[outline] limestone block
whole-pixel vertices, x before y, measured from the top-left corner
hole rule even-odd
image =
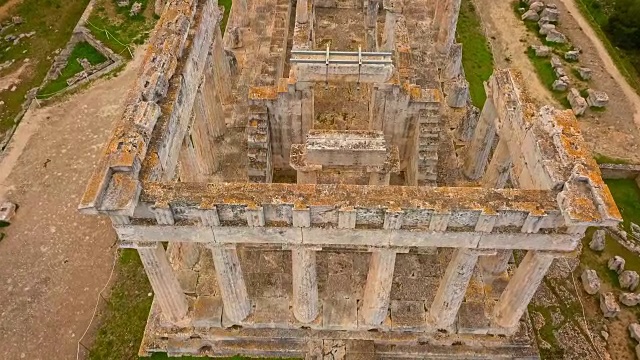
[[[455,108],[460,108],[465,107],[467,102],[469,98],[469,84],[465,78],[461,76],[451,81],[447,82],[446,87],[446,91],[447,95],[446,99],[449,106]]]
[[[534,51],[536,56],[539,57],[547,57],[551,55],[551,53],[552,49],[550,47],[542,45],[538,46],[539,45],[531,45],[531,47]]]
[[[620,307],[616,301],[615,296],[611,291],[606,293],[600,293],[600,308],[603,313],[604,317],[611,318],[616,317],[620,311]]]
[[[406,301],[392,300],[390,306],[392,326],[393,330],[399,330],[418,329],[424,326],[426,321],[426,311],[424,301]]]
[[[554,67],[554,72],[557,78],[561,78],[567,76],[567,74],[565,70],[562,66],[557,66],[559,67]]]
[[[590,89],[587,90],[588,93],[587,102],[591,107],[604,107],[608,104],[609,100],[608,95],[603,91],[598,91]]]
[[[615,256],[609,260],[608,263],[608,268],[615,271],[619,274],[620,274],[624,271],[625,261],[622,257],[618,256]]]
[[[598,230],[593,233],[592,238],[592,239],[589,244],[590,249],[594,250],[599,252],[604,250],[605,246],[605,230]]]
[[[324,301],[322,310],[323,312],[323,326],[325,329],[346,330],[352,330],[357,328],[357,303],[355,298],[332,298]]]
[[[536,11],[532,10],[527,10],[521,17],[521,19],[524,21],[538,21],[540,18],[540,16]]]
[[[222,301],[220,297],[208,296],[199,296],[194,303],[194,307],[192,321],[193,326],[206,328],[213,327],[221,327],[222,309]]]
[[[635,340],[640,342],[640,324],[636,323],[633,323],[629,325],[629,327],[630,337],[634,339]]]
[[[539,34],[544,35],[546,35],[551,31],[556,29],[556,26],[553,24],[548,23],[540,26],[539,33]]]
[[[627,306],[635,306],[639,304],[640,302],[640,294],[632,293],[622,293],[619,297],[619,301],[623,304]]]
[[[538,13],[544,9],[545,7],[544,3],[543,3],[539,1],[535,1],[529,5],[529,10],[532,10]]]
[[[580,52],[577,50],[570,50],[572,51],[568,51],[564,54],[564,58],[569,61],[578,61],[579,56]]]
[[[0,203],[0,223],[4,222],[9,223],[11,219],[15,214],[17,208],[16,204],[9,202],[2,202],[4,203]]]
[[[547,7],[540,13],[539,19],[541,19],[545,20],[549,22],[557,22],[559,19],[559,10]]]
[[[587,293],[592,295],[597,293],[600,288],[600,280],[595,270],[587,269],[582,273],[581,278],[584,288]]]
[[[183,291],[187,294],[196,294],[196,287],[198,280],[198,272],[188,269],[176,270],[176,277]]]
[[[635,348],[636,358],[639,359],[640,359],[640,344],[639,344],[638,345],[637,344]]]
[[[548,32],[546,37],[546,41],[550,42],[559,43],[565,43],[568,41],[565,35],[554,29],[553,29]]]
[[[482,335],[487,333],[490,326],[490,321],[487,317],[485,311],[485,303],[481,302],[469,302],[467,301],[462,304],[459,311],[457,325],[459,333],[470,334],[477,334]]]
[[[562,67],[562,62],[560,58],[556,55],[552,55],[551,60],[550,59],[551,64],[554,69],[560,67]]]
[[[586,100],[582,97],[577,89],[571,88],[568,93],[567,98],[575,115],[578,116],[582,115],[588,107]]]
[[[555,91],[559,91],[563,92],[566,91],[569,85],[563,81],[559,79],[557,80],[555,80],[552,85],[552,89]]]
[[[640,238],[640,226],[632,222],[630,225],[631,229],[632,236],[637,237],[635,238]]]
[[[620,285],[623,289],[627,289],[631,291],[634,291],[637,287],[640,281],[640,277],[637,272],[629,270],[625,270],[620,274],[619,279]]]

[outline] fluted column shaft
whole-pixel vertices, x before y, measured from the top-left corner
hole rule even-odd
[[[396,252],[391,250],[374,250],[371,254],[362,308],[363,319],[366,324],[375,326],[381,324],[387,316],[394,270],[395,266]]]
[[[245,319],[249,315],[251,308],[237,252],[235,248],[227,248],[215,245],[210,247],[218,283],[223,301],[223,310],[226,318],[233,322],[239,322]]]
[[[292,266],[293,288],[293,309],[294,315],[299,322],[307,323],[311,322],[318,316],[318,286],[316,272],[316,251],[302,248],[292,249]]]

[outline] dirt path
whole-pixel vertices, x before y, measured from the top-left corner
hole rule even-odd
[[[6,17],[11,9],[22,2],[24,0],[8,0],[4,5],[0,6],[0,19],[2,19]]]
[[[0,359],[75,359],[77,342],[90,320],[98,293],[107,281],[113,262],[115,236],[107,219],[80,215],[77,206],[91,172],[109,134],[114,120],[121,114],[125,94],[135,78],[136,69],[142,56],[138,56],[117,78],[99,81],[88,90],[53,106],[37,109],[28,113],[0,162],[0,198],[5,197],[19,205],[18,213],[9,227],[3,229],[8,236],[0,243]]]
[[[640,127],[640,97],[628,83],[618,69],[596,33],[575,5],[574,0],[560,0],[564,5],[578,24],[583,32],[590,38],[595,48],[607,71],[610,75],[618,84],[634,107],[634,122],[639,129]]]

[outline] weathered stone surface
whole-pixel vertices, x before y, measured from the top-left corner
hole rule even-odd
[[[588,107],[586,100],[582,97],[577,89],[571,88],[568,93],[567,98],[575,115],[578,116],[582,115]]]
[[[635,306],[639,304],[640,302],[640,294],[632,293],[622,293],[619,297],[619,301],[623,304],[627,306]]]
[[[556,55],[552,55],[551,59],[550,60],[551,64],[554,69],[561,67],[563,66],[561,59]]]
[[[603,91],[598,91],[590,89],[587,90],[588,93],[587,102],[591,107],[604,107],[608,104],[609,100],[608,95]]]
[[[539,14],[536,11],[532,10],[527,10],[521,17],[521,19],[525,21],[538,21],[540,18]]]
[[[589,244],[590,249],[594,250],[595,251],[603,251],[605,247],[605,230],[597,230],[592,234],[592,239]]]
[[[568,41],[565,35],[558,31],[554,29],[552,29],[547,32],[546,39],[546,41],[557,43],[565,43]]]
[[[539,12],[545,8],[544,3],[538,1],[531,3],[529,6],[529,10],[532,10],[538,13]]]
[[[4,203],[0,203],[0,222],[4,222],[9,223],[15,214],[17,208],[16,204],[9,202],[2,202]]]
[[[639,342],[640,342],[640,324],[636,323],[633,323],[629,325],[628,330],[629,328],[630,337]]]
[[[579,56],[580,52],[576,50],[570,50],[572,51],[568,51],[564,54],[564,58],[569,61],[578,61]]]
[[[592,76],[592,70],[588,68],[584,67],[579,67],[576,69],[578,73],[580,78],[583,80],[590,80]]]
[[[534,51],[536,56],[539,57],[547,57],[551,55],[551,53],[552,49],[550,47],[542,45],[538,46],[539,45],[532,45],[531,47]]]
[[[640,238],[640,226],[632,222],[631,222],[630,226],[632,235],[637,238]],[[0,210],[1,212],[1,207]]]
[[[618,256],[614,256],[613,258],[609,259],[608,264],[608,268],[611,270],[615,271],[619,274],[620,274],[624,271],[625,261],[622,257]]]
[[[619,275],[619,279],[620,285],[623,289],[627,289],[633,292],[637,287],[640,281],[640,277],[637,272],[629,270],[625,270]]]
[[[600,288],[600,280],[595,270],[587,269],[582,273],[581,278],[584,288],[587,293],[592,295],[597,293]]]
[[[602,312],[604,317],[611,318],[616,317],[620,311],[620,307],[616,301],[615,296],[611,291],[606,293],[600,293],[600,308]]]
[[[549,22],[557,22],[559,19],[559,10],[547,7],[540,13],[540,19],[542,19]]]

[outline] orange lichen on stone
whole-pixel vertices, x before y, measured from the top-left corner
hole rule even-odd
[[[277,98],[278,89],[273,86],[252,86],[249,90],[249,96],[248,94],[249,99],[253,99],[258,100],[260,99],[265,100],[272,100]]]

